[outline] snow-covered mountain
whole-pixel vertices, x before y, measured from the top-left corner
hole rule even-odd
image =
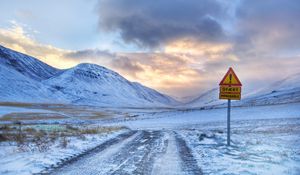
[[[221,99],[220,101],[219,98],[219,90],[218,88],[214,88],[210,90],[209,90],[190,101],[184,104],[184,106],[191,107],[201,107],[214,105],[222,103]]]
[[[239,101],[233,101],[232,105],[237,106],[248,106],[267,105],[278,104],[293,103],[300,102],[300,73],[296,73],[298,74],[291,75],[279,81],[272,83],[268,86],[259,91],[246,95]],[[226,105],[226,101],[222,100],[219,100],[219,88],[214,88],[200,95],[191,101],[184,104],[183,107],[196,107],[215,106]]]
[[[278,104],[291,103],[300,102],[300,73],[298,73],[289,76],[279,81],[277,81],[273,83],[265,88],[257,92],[238,102],[238,104],[242,103],[242,105],[261,105]]]
[[[72,68],[63,70],[57,69],[46,64],[33,57],[0,46],[0,101],[21,102],[71,103],[76,104],[106,106],[132,106],[136,107],[151,106],[163,106],[178,105],[179,103],[171,97],[160,93],[152,89],[135,82],[131,82],[126,79],[117,73],[104,67],[93,64],[80,64]],[[300,102],[300,73],[298,73],[276,82],[258,92],[254,92],[250,95],[246,96],[240,101],[234,101],[233,105],[243,106],[262,105]],[[212,106],[224,104],[224,101],[218,99],[218,88],[214,88],[197,97],[181,106],[182,107],[195,107]]]
[[[36,80],[42,80],[50,78],[52,76],[60,71],[60,70],[57,69],[50,66],[45,63],[44,63],[33,57],[14,51],[6,48],[0,45],[0,63],[1,65],[14,70],[27,77]]]
[[[68,103],[88,105],[111,106],[164,106],[177,104],[177,101],[168,96],[146,87],[138,83],[129,81],[117,73],[104,67],[93,64],[80,64],[70,69],[60,70],[52,67],[42,62],[37,59],[1,46],[0,47],[0,101],[38,102],[64,103]]]

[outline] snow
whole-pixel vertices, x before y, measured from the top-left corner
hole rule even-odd
[[[42,62],[37,59],[21,53],[0,46],[0,101],[5,102],[29,102],[56,103],[75,104],[95,106],[117,106],[121,107],[138,106],[142,107],[149,106],[165,106],[177,104],[179,102],[168,96],[146,87],[138,83],[129,81],[117,73],[99,65],[83,63],[69,69],[61,70],[52,67]]]
[[[182,105],[184,107],[201,107],[215,105],[219,104],[224,103],[223,101],[219,100],[219,88],[214,88],[200,95],[194,99]]]
[[[227,118],[227,108],[216,108],[218,109],[200,110],[193,109],[179,110],[172,110],[167,112],[155,113],[145,113],[140,119],[136,119],[131,121],[121,121],[112,125],[123,125],[135,129],[151,129],[174,128],[182,128],[187,127],[201,123],[213,122],[216,121],[225,122]],[[292,104],[275,105],[265,106],[243,107],[233,107],[231,111],[231,120],[242,120],[265,119],[288,118],[300,118],[300,103],[290,103]]]
[[[300,170],[299,166],[300,160],[299,133],[300,135],[300,118],[293,119],[277,120],[279,119],[244,121],[233,125],[232,132],[232,147],[226,147],[226,132],[219,132],[223,130],[219,123],[215,123],[213,127],[216,130],[212,130],[212,126],[206,127],[206,125],[202,125],[196,130],[184,130],[180,132],[183,137],[185,137],[189,145],[192,149],[199,163],[203,169],[204,174],[257,174],[268,174],[276,175],[287,174],[295,175],[299,174]],[[200,141],[198,136],[203,133],[212,135]],[[257,130],[253,130],[256,126]],[[288,127],[290,131],[287,130]]]
[[[266,87],[262,87],[256,91],[250,92],[246,94],[242,93],[242,100],[238,101],[233,101],[232,105],[237,106],[247,106],[270,105],[276,104],[295,103],[300,103],[300,73],[290,75],[283,79],[272,83]],[[187,108],[188,107],[194,107],[217,106],[224,106],[225,104],[223,100],[219,100],[219,88],[214,88],[210,90],[198,96],[198,97],[191,101],[180,106]]]
[[[50,66],[32,57],[12,50],[4,47],[0,45],[0,64],[5,65],[5,67],[9,68],[18,72],[28,78],[36,80],[41,80],[46,79],[52,76],[60,71],[60,70]]]
[[[66,159],[77,155],[98,145],[111,138],[112,138],[121,133],[125,130],[110,134],[90,135],[86,135],[86,139],[84,140],[74,137],[70,138],[67,148],[61,148],[58,142],[52,145],[46,152],[32,151],[25,151],[19,150],[17,146],[7,143],[0,143],[0,174],[11,175],[16,175],[14,174],[23,175],[27,175],[31,174],[38,173],[53,165],[57,164]]]
[[[82,160],[77,162],[71,166],[67,167],[67,168],[62,170],[61,174],[65,174],[66,175],[71,174],[69,175],[77,174],[81,174],[80,172],[82,171],[80,166],[78,165],[88,162],[89,166],[85,172],[87,174],[93,174],[100,171],[105,172],[110,170],[111,168],[114,172],[117,168],[119,168],[114,166],[108,162],[102,160],[107,160],[113,156],[118,153],[118,151],[124,147],[127,144],[132,141],[136,138],[137,134],[135,134],[135,135],[124,141],[120,143],[112,145],[110,148],[111,149],[107,149],[102,152],[97,153],[91,157],[89,157],[85,160]],[[101,162],[101,164],[98,163]]]
[[[0,106],[0,119],[3,115],[11,113],[18,113],[23,112],[21,113],[28,112],[37,112],[46,113],[50,113],[52,112],[48,110],[36,109],[25,108],[19,107],[12,107],[4,106]]]
[[[143,86],[137,83],[130,82],[120,75],[112,71],[100,66],[92,64],[80,64],[73,68],[69,69],[58,75],[54,76],[49,79],[44,81],[44,83],[52,87],[56,87],[65,94],[75,94],[73,101],[73,103],[80,104],[93,104],[103,106],[145,106],[152,106],[165,105],[175,103],[175,100],[169,97],[149,88]]]
[[[153,130],[166,131],[165,139],[169,139],[169,143],[165,156],[159,157],[154,165],[153,172],[163,172],[166,174],[175,174],[182,171],[177,169],[179,163],[177,149],[170,134],[174,131],[183,137],[188,145],[193,150],[193,154],[196,158],[199,166],[203,169],[204,174],[230,174],[234,175],[259,174],[276,175],[287,174],[296,175],[300,173],[300,142],[299,138],[300,134],[300,103],[289,103],[291,104],[246,107],[235,107],[232,109],[231,132],[232,146],[226,146],[226,108],[213,109],[209,110],[177,110],[151,113],[146,113],[134,120],[115,123],[110,125],[124,125],[133,129],[144,130]],[[203,135],[202,140],[199,139],[202,133]]]
[[[182,174],[184,169],[182,158],[182,154],[179,149],[177,135],[183,139],[191,150],[197,164],[202,170],[204,174],[231,174],[235,175],[258,174],[299,174],[300,152],[300,103],[292,103],[288,104],[247,107],[232,107],[231,133],[232,146],[226,146],[226,108],[218,108],[209,110],[181,109],[144,109],[120,109],[132,115],[139,113],[137,117],[124,120],[98,121],[94,125],[125,126],[135,130],[139,130],[137,134],[117,144],[112,144],[109,148],[84,159],[63,169],[62,174],[73,174],[78,171],[84,173],[88,171],[79,171],[82,164],[93,167],[92,169],[98,172],[132,172],[139,164],[133,163],[148,154],[154,156],[152,174]],[[6,143],[1,143],[0,150],[0,174],[28,174],[37,173],[67,157],[73,156],[102,143],[110,138],[116,137],[117,133],[110,135],[88,136],[86,141],[74,137],[66,149],[60,148],[55,143],[47,152],[26,152],[18,150],[16,146]],[[11,107],[8,112],[15,109]],[[148,132],[151,137],[146,137]],[[146,167],[152,166],[147,164]]]
[[[135,82],[130,82],[117,73],[104,67],[92,64],[82,64],[66,70],[60,70],[47,65],[34,58],[0,46],[0,102],[13,101],[51,103],[69,103],[79,105],[87,105],[83,108],[78,106],[56,111],[57,114],[66,115],[68,119],[60,121],[58,125],[68,123],[74,124],[84,120],[84,116],[97,112],[109,111],[110,117],[103,119],[90,120],[91,125],[112,126],[125,126],[133,130],[139,130],[134,135],[115,144],[107,145],[107,148],[64,168],[63,172],[71,174],[80,172],[84,175],[81,165],[89,166],[88,172],[94,170],[105,175],[109,172],[117,174],[142,174],[137,172],[148,170],[155,174],[181,174],[201,169],[204,174],[230,174],[234,175],[259,174],[300,174],[300,74],[292,75],[258,91],[248,95],[240,101],[232,102],[231,119],[232,146],[226,146],[226,103],[218,99],[218,89],[213,89],[201,95],[188,103],[181,105],[170,97]],[[31,174],[38,173],[53,165],[55,165],[96,146],[125,131],[120,131],[111,134],[93,135],[86,135],[86,141],[72,136],[67,148],[61,148],[57,140],[46,152],[20,150],[13,142],[0,142],[0,174]],[[0,106],[0,116],[11,113],[39,112],[48,114],[55,111],[48,108]],[[177,108],[162,108],[171,105],[178,105]],[[75,111],[75,107],[81,109]],[[41,118],[42,122],[47,122]]]
[[[174,136],[170,131],[165,134],[164,142],[166,140],[170,140],[166,149],[166,153],[161,157],[158,158],[155,162],[152,170],[152,174],[156,174],[173,175],[179,175],[181,171],[180,168],[180,159],[178,155],[178,151],[176,145]]]

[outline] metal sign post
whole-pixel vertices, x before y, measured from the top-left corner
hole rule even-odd
[[[241,87],[242,85],[238,78],[231,67],[228,71],[225,75],[221,82],[219,83],[220,87],[219,99],[226,99],[228,100],[227,117],[227,145],[230,146],[230,120],[231,104],[231,100],[240,100],[241,98]]]
[[[230,117],[231,103],[231,99],[228,99],[228,103],[227,114],[227,145],[230,146]]]

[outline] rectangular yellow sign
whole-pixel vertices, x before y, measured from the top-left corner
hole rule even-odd
[[[241,98],[241,94],[240,93],[236,94],[221,93],[219,95],[219,99],[227,99],[236,100],[240,100]]]
[[[224,86],[220,86],[220,93],[230,93],[234,94],[237,93],[241,93],[241,87],[236,87],[238,86],[234,87]]]

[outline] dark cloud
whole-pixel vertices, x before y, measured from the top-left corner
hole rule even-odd
[[[121,70],[123,72],[125,72],[134,77],[136,77],[136,73],[143,71],[144,71],[141,65],[139,65],[136,61],[132,60],[129,58],[125,56],[120,56],[115,59],[111,61],[112,67],[116,69]]]
[[[91,61],[96,63],[103,64],[103,65],[114,69],[121,72],[121,73],[125,73],[134,77],[135,77],[137,72],[143,71],[143,69],[138,63],[138,62],[126,56],[117,54],[118,53],[113,53],[109,51],[105,50],[92,49],[89,49],[85,50],[81,50],[68,53],[64,55],[66,58],[78,60],[86,62],[87,61]]]
[[[300,38],[300,21],[299,23],[300,15],[300,1],[296,1],[290,0],[287,1],[283,0],[253,0],[247,1],[245,0],[240,3],[236,10],[236,24],[237,34],[236,41],[238,45],[244,44],[248,47],[255,47],[258,51],[262,49],[272,51],[280,49],[281,50],[289,50],[297,48],[300,44],[300,40],[295,38]]]
[[[113,58],[117,56],[115,54],[110,52],[106,50],[90,49],[86,49],[88,50],[80,50],[68,53],[65,55],[67,58],[78,59],[83,59],[81,60],[88,59],[99,59],[104,57],[105,58]]]
[[[98,9],[100,28],[109,31],[119,32],[124,41],[134,43],[140,46],[153,47],[162,46],[178,39],[185,38],[192,38],[202,42],[213,42],[211,43],[230,42],[235,46],[237,52],[249,52],[250,49],[256,49],[255,52],[266,51],[271,51],[296,49],[300,44],[300,40],[294,38],[300,38],[300,22],[298,22],[300,17],[300,1],[291,0],[287,1],[283,0],[234,0],[229,2],[220,0],[167,0],[159,1],[137,0],[99,0]]]
[[[224,33],[222,26],[218,21],[226,16],[226,5],[214,0],[167,0],[159,1],[137,0],[99,0],[99,20],[100,28],[109,31],[118,31],[126,42],[132,42],[139,45],[149,47],[154,47],[179,38],[186,37],[196,38],[202,41],[214,41],[223,39]]]

